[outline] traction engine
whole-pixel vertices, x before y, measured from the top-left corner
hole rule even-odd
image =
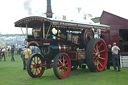
[[[77,69],[78,66],[83,69],[85,69],[86,64],[87,65],[90,71],[94,72],[103,71],[105,68],[107,61],[107,48],[105,43],[103,39],[99,38],[94,38],[94,31],[97,30],[109,30],[109,26],[105,25],[93,25],[75,22],[71,21],[53,20],[48,18],[40,17],[32,16],[34,17],[27,17],[17,21],[15,24],[16,27],[26,27],[26,39],[28,42],[28,46],[36,46],[40,49],[41,53],[32,54],[29,58],[27,64],[27,71],[28,73],[32,78],[41,77],[45,70],[48,69],[53,68],[54,73],[56,76],[56,77],[60,79],[65,78],[69,75],[70,71],[73,70]],[[30,28],[32,29],[32,33],[31,36],[28,32],[28,28]]]

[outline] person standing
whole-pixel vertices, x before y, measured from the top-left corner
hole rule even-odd
[[[5,52],[6,51],[4,46],[2,49],[2,57],[4,57],[4,61],[6,61]]]
[[[115,42],[113,43],[112,52],[112,61],[114,69],[114,71],[117,71],[116,65],[116,63],[118,67],[118,71],[120,71],[119,58],[118,53],[120,49],[118,46],[117,47]]]
[[[35,52],[35,46],[31,46],[30,49],[32,50],[32,54],[36,53]]]
[[[112,51],[110,43],[108,46],[108,58],[107,65],[107,69],[111,70],[110,69],[110,63],[112,55]]]
[[[0,47],[0,62],[2,59],[2,49]]]
[[[23,55],[25,55],[25,65],[24,63],[25,67],[24,65],[24,71],[26,69],[27,61],[29,57],[32,53],[31,49],[29,47],[28,46],[26,50],[25,48]]]
[[[15,61],[14,56],[14,46],[12,44],[11,49],[11,57],[12,55],[11,60],[11,61]]]
[[[26,45],[23,51],[22,49],[20,53],[21,57],[21,58],[23,62],[23,68],[25,71],[26,67],[25,59],[24,50],[27,48]]]
[[[23,44],[21,47],[21,51],[24,51],[25,46]]]

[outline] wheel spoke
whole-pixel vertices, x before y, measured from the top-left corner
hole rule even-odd
[[[63,56],[63,63],[65,63],[65,59],[66,60]]]
[[[41,65],[41,61],[39,57],[37,61],[39,65],[40,63]]]
[[[68,63],[65,63],[65,65],[68,65]]]
[[[97,47],[100,48],[103,44],[102,43]]]
[[[60,70],[60,68],[58,66],[57,69],[58,73]]]
[[[37,69],[35,69],[35,75],[37,73]]]
[[[39,71],[41,71],[41,67],[39,67]]]
[[[34,63],[36,63],[35,60],[35,56],[33,59]]]
[[[35,58],[36,63],[38,63],[38,57]]]
[[[60,56],[61,57],[59,58],[62,62],[62,57],[64,56]]]
[[[60,69],[64,66],[59,66],[59,70]]]
[[[34,74],[34,68],[32,72],[31,70],[32,74]]]
[[[37,64],[38,62],[38,56],[37,58]]]
[[[98,52],[99,51],[98,48],[98,44],[96,44],[96,51]]]
[[[99,57],[97,58],[104,60],[105,60],[105,58]]]
[[[97,60],[96,63],[96,68],[99,69]]]
[[[36,63],[34,62],[36,61],[32,60],[33,63]]]
[[[99,68],[98,64],[97,66],[96,66],[98,70]]]
[[[96,53],[95,51],[96,56],[99,54],[98,43],[96,46]]]
[[[64,70],[67,70],[67,67],[64,67]]]
[[[57,60],[61,63],[63,62],[59,59]]]
[[[100,53],[105,52],[105,50],[101,50],[103,51],[100,51]]]
[[[66,73],[67,72],[67,68],[64,68],[64,72]]]
[[[97,62],[102,66],[103,66],[98,59]]]
[[[34,72],[34,68],[31,68],[31,71]]]
[[[61,71],[61,75],[65,74],[64,73],[62,68]]]
[[[93,53],[94,55],[93,59],[94,58],[97,56],[97,53]]]

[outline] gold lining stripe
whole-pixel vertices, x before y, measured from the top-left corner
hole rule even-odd
[[[60,53],[61,51],[61,47],[59,43],[58,44]]]
[[[63,45],[64,51],[65,53],[66,49],[66,45]]]
[[[32,41],[30,42],[29,42],[27,46],[30,46],[32,44],[36,44],[38,47],[39,45],[36,41]]]

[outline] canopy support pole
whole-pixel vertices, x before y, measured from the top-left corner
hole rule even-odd
[[[25,39],[25,35],[21,26],[20,26],[22,33],[24,36]]]
[[[26,23],[26,39],[28,39],[28,27]]]
[[[47,32],[46,39],[47,39],[51,26],[52,25],[50,25]]]
[[[45,39],[45,25],[43,21],[43,39]]]

